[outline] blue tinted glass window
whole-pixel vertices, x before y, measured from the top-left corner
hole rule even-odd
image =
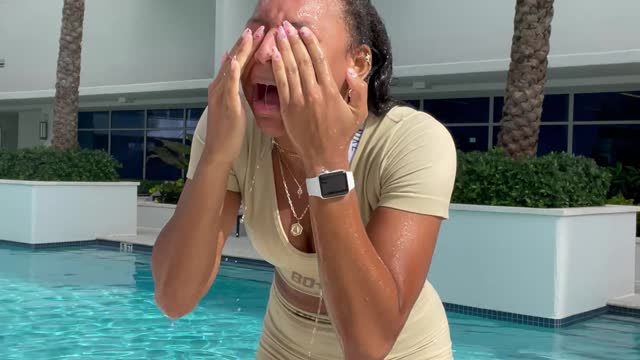
[[[78,129],[109,129],[109,112],[105,111],[103,112],[80,112],[78,115]]]
[[[600,165],[605,166],[615,165],[618,162],[628,165],[640,166],[640,146],[637,145],[640,141],[640,125],[574,125],[574,146],[573,150],[575,154],[587,156],[595,159]]]
[[[489,121],[489,108],[490,98],[461,98],[459,99],[425,99],[423,103],[424,111],[430,114],[442,123],[485,123]]]
[[[184,109],[180,109],[176,110],[149,110],[147,113],[147,128],[180,128],[184,127]]]
[[[145,110],[139,111],[112,111],[112,129],[140,129],[144,128],[145,114]]]
[[[401,100],[405,103],[411,107],[417,110],[420,110],[420,100]]]
[[[108,130],[100,130],[96,131],[78,131],[78,139],[79,145],[82,149],[95,150],[101,150],[108,151]]]
[[[558,153],[561,152],[567,152],[568,144],[568,126],[562,125],[542,125],[540,130],[537,155],[542,156],[554,152]],[[498,134],[501,128],[500,126],[495,126],[493,130],[493,144],[495,147],[498,143]]]
[[[560,95],[546,95],[543,104],[543,110],[541,118],[541,122],[568,122],[569,102],[569,96],[565,94]],[[497,123],[501,122],[502,118],[502,113],[504,105],[504,97],[496,97],[494,100],[494,110],[493,121]]]
[[[144,151],[144,132],[142,131],[122,130],[124,131],[113,131],[111,139],[112,143],[111,150],[112,156],[120,162],[124,166],[120,170],[120,176],[124,179],[142,179],[143,173]]]
[[[153,149],[156,148],[164,148],[172,145],[163,143],[163,141],[173,143],[177,143],[179,147],[183,142],[183,130],[157,130],[155,131],[148,131],[147,136],[147,154],[148,158],[146,166],[146,179],[151,180],[175,180],[181,178],[182,174],[181,170],[174,166],[172,166],[157,158],[150,158],[148,157],[154,154]]]
[[[587,94],[575,94],[575,100],[574,119],[576,122],[589,121],[609,121],[640,120],[640,91],[634,92],[599,93]]]
[[[448,129],[452,136],[458,149],[465,152],[478,151],[487,151],[488,147],[488,127],[484,126],[464,126],[462,127],[449,127]]]
[[[187,124],[186,126],[190,128],[195,128],[200,118],[203,113],[205,108],[195,108],[191,109],[188,109],[187,112]]]

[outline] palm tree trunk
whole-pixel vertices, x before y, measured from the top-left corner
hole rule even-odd
[[[54,111],[52,147],[59,149],[71,149],[77,147],[77,117],[79,106],[79,90],[81,66],[81,55],[85,4],[84,0],[64,0],[63,12],[57,69],[56,89]]]
[[[514,24],[514,33],[511,52],[511,62],[508,77],[501,129],[498,138],[498,144],[506,149],[507,153],[513,157],[532,157],[536,155],[537,149],[548,64],[548,56],[550,49],[551,24],[554,12],[553,5],[553,0],[517,0]]]

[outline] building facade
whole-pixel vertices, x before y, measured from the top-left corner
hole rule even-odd
[[[149,157],[151,148],[163,139],[188,143],[188,138],[205,106],[207,87],[216,70],[216,60],[233,44],[251,13],[256,0],[190,0],[188,5],[169,0],[91,0],[86,9],[78,138],[82,147],[106,150],[123,163],[122,178],[159,180],[180,178],[182,172]],[[393,91],[394,95],[433,115],[449,128],[459,148],[464,151],[486,150],[495,145],[500,119],[513,30],[514,0],[499,0],[488,3],[469,0],[408,0],[404,1],[374,0],[391,36],[395,60]],[[640,13],[640,1],[620,0],[613,6],[599,0],[557,1],[553,24],[549,74],[540,139],[539,154],[562,151],[593,157],[603,166],[619,162],[640,167],[640,35],[636,14]],[[0,3],[0,147],[7,149],[24,148],[49,143],[51,126],[57,52],[62,0],[7,0]]]

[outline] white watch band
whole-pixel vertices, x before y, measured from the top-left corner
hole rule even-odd
[[[319,197],[324,199],[321,189],[320,184],[320,176],[331,173],[333,172],[328,172],[316,177],[306,179],[307,192],[309,196]],[[355,181],[352,171],[347,171],[339,170],[335,172],[345,172],[347,179],[348,191],[351,192],[355,187]]]

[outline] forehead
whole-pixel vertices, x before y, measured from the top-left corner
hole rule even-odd
[[[253,15],[250,21],[265,26],[269,28],[281,25],[284,20],[291,22],[295,27],[307,26],[319,36],[323,33],[327,33],[329,29],[335,31],[335,28],[343,23],[342,18],[342,0],[260,0],[257,5]]]

